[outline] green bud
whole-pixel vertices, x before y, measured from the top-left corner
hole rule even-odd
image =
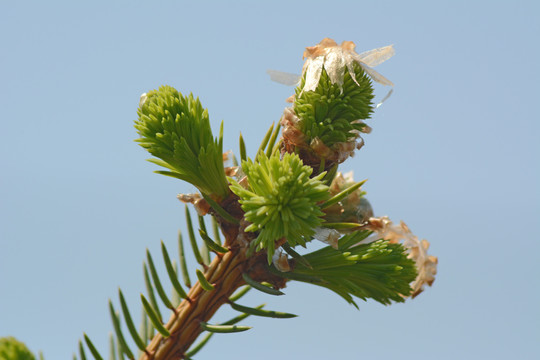
[[[5,337],[0,339],[0,359],[5,360],[35,360],[34,354],[27,348],[25,344],[19,341],[13,337]]]
[[[325,174],[325,172],[313,178],[309,178],[313,171],[311,167],[305,166],[297,155],[288,153],[284,155],[282,160],[277,153],[268,159],[264,153],[260,152],[258,158],[258,162],[253,162],[249,159],[242,162],[242,170],[246,174],[249,184],[247,188],[243,187],[233,179],[228,179],[231,183],[231,190],[240,197],[240,202],[245,213],[245,219],[252,223],[245,231],[259,232],[258,236],[254,241],[253,246],[267,250],[269,264],[275,249],[275,242],[280,239],[285,238],[290,246],[303,245],[310,240],[315,231],[314,229],[321,225],[321,218],[324,214],[317,204],[329,197],[328,187],[321,181]]]
[[[373,111],[373,88],[371,80],[357,63],[353,65],[356,82],[348,72],[344,70],[343,84],[333,83],[324,67],[318,84],[314,91],[303,91],[306,76],[304,75],[300,84],[296,89],[296,95],[294,105],[294,110],[299,119],[298,128],[304,135],[308,144],[315,138],[319,138],[327,147],[331,147],[335,144],[349,141],[351,137],[355,137],[354,132],[363,132],[366,128],[366,124],[359,120],[368,119]]]
[[[198,98],[194,98],[191,93],[187,98],[170,86],[162,86],[157,90],[153,90],[142,96],[138,112],[139,118],[135,123],[135,127],[141,137],[135,141],[157,158],[148,160],[169,170],[156,172],[178,178],[194,185],[203,193],[209,195],[214,194],[220,199],[225,197],[229,192],[224,170],[222,152],[222,132],[219,139],[214,139],[211,129],[207,110],[203,108]]]

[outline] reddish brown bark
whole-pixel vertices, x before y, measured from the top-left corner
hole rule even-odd
[[[242,274],[245,270],[246,259],[244,252],[236,251],[231,251],[225,254],[215,257],[205,273],[206,279],[216,288],[211,291],[204,291],[198,281],[189,291],[188,296],[191,301],[183,300],[168,322],[165,326],[171,334],[167,339],[160,334],[156,335],[146,349],[147,353],[141,356],[139,360],[164,360],[183,359],[185,353],[202,331],[200,323],[209,321],[221,305],[225,304],[234,291],[244,284]]]

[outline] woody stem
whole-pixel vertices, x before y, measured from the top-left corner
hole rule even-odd
[[[162,334],[157,333],[138,360],[164,360],[183,359],[186,352],[202,331],[200,323],[208,321],[222,305],[226,303],[233,292],[245,283],[242,277],[247,261],[244,249],[240,248],[235,251],[230,251],[224,254],[218,254],[213,260],[204,274],[209,283],[213,285],[215,289],[211,291],[203,290],[198,281],[189,291],[188,298],[182,301],[165,326],[170,333],[169,337],[165,338]]]

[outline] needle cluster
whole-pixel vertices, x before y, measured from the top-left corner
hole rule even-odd
[[[358,307],[352,296],[365,300],[371,298],[385,305],[390,305],[392,301],[403,302],[412,291],[410,283],[416,279],[417,269],[414,261],[408,258],[405,248],[400,244],[392,244],[382,239],[368,243],[359,243],[370,235],[370,231],[357,231],[341,238],[338,243],[338,250],[329,246],[306,255],[303,262],[297,262],[293,271],[279,274],[289,279],[317,285],[328,288],[342,297],[348,302]]]
[[[261,152],[256,163],[250,160],[242,162],[242,168],[247,177],[248,183],[247,189],[233,179],[229,179],[232,183],[231,190],[240,197],[240,203],[245,213],[245,219],[252,223],[245,230],[251,232],[259,232],[258,237],[252,242],[252,246],[256,246],[260,249],[266,249],[268,256],[268,262],[271,263],[276,241],[285,238],[289,246],[303,245],[310,240],[315,230],[321,223],[321,218],[324,214],[316,204],[329,198],[328,187],[321,181],[326,173],[310,178],[313,168],[304,165],[298,155],[289,153],[285,154],[281,160],[278,153],[269,158]]]
[[[306,79],[305,73],[300,84],[296,89],[296,94],[294,104],[294,110],[299,119],[298,128],[304,135],[308,144],[315,138],[320,139],[327,147],[331,147],[335,144],[349,141],[351,137],[356,138],[355,132],[363,132],[366,126],[361,120],[368,119],[373,111],[372,101],[374,97],[372,82],[359,65],[355,63],[353,67],[356,80],[352,78],[348,71],[343,67],[343,83],[334,83],[328,75],[327,71],[323,68],[318,85],[314,91],[303,91]]]
[[[141,137],[135,141],[157,158],[148,160],[169,170],[156,172],[190,182],[206,195],[214,195],[219,199],[224,198],[229,192],[223,164],[222,127],[220,133],[219,139],[214,139],[210,125],[208,111],[203,108],[198,98],[194,98],[192,94],[184,96],[175,89],[169,86],[162,86],[157,90],[153,90],[142,96],[138,112],[139,117],[135,124],[138,133]]]

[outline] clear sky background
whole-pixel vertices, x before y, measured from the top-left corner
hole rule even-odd
[[[536,1],[311,1],[295,2],[86,1],[0,2],[0,156],[0,336],[14,335],[35,351],[42,350],[47,360],[70,359],[84,330],[105,354],[108,333],[112,330],[106,302],[110,296],[118,307],[117,286],[121,286],[134,313],[139,314],[139,293],[145,291],[141,267],[147,246],[158,260],[160,238],[176,253],[176,230],[184,228],[183,207],[175,198],[177,193],[194,191],[187,183],[151,173],[157,167],[145,161],[149,156],[135,142],[134,122],[140,94],[165,83],[197,95],[209,110],[214,129],[225,120],[225,148],[236,150],[240,130],[246,138],[249,153],[253,155],[267,127],[279,118],[293,89],[270,81],[265,69],[301,72],[303,47],[314,45],[325,37],[356,42],[358,52],[394,43],[397,56],[376,68],[396,84],[394,95],[372,117],[373,132],[365,137],[366,146],[341,168],[354,171],[356,179],[369,179],[365,187],[377,215],[388,215],[396,221],[403,219],[419,237],[430,240],[432,253],[439,257],[439,273],[433,287],[411,301],[386,307],[372,301],[361,303],[359,311],[326,289],[291,283],[280,298],[250,293],[241,303],[254,306],[266,301],[267,308],[295,313],[301,316],[288,320],[249,318],[244,323],[255,327],[247,333],[216,336],[196,359],[540,359],[539,202],[539,65],[540,3]],[[233,312],[224,308],[215,319],[229,318]]]

